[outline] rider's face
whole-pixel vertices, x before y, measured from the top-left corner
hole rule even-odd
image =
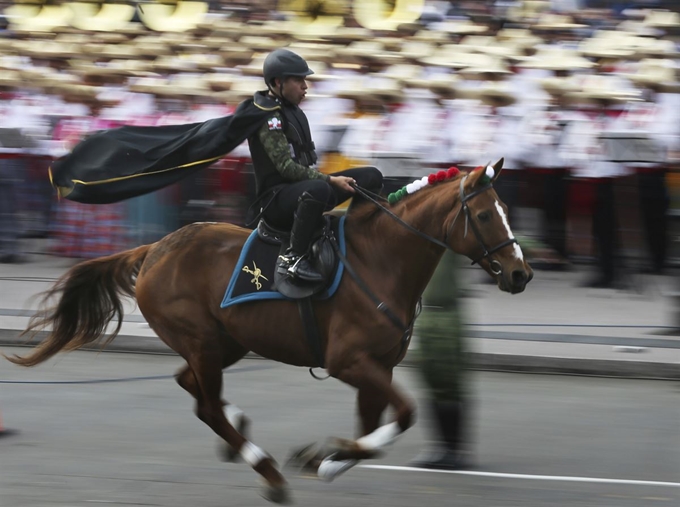
[[[282,94],[285,99],[295,105],[299,105],[305,97],[308,87],[304,77],[290,76],[283,80],[283,85]]]

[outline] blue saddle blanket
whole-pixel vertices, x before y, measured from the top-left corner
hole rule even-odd
[[[279,253],[280,245],[265,243],[258,235],[257,230],[253,230],[244,245],[233,272],[224,297],[220,306],[224,308],[244,302],[279,299],[284,300],[289,299],[273,288],[274,274]],[[326,289],[313,298],[318,299],[328,299],[335,293],[341,281],[344,269],[342,262],[337,262],[337,268]],[[335,221],[333,229],[341,252],[345,256],[346,249],[344,231],[345,216]]]

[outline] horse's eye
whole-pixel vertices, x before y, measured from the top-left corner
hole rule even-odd
[[[482,212],[478,214],[477,217],[480,222],[486,222],[490,220],[490,213],[486,212]]]

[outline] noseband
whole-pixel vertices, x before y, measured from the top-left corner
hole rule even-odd
[[[490,249],[486,246],[478,227],[473,219],[472,220],[468,201],[480,194],[492,188],[492,183],[465,196],[464,183],[467,178],[467,175],[461,178],[459,195],[461,203],[461,209],[464,213],[465,217],[465,224],[464,237],[467,237],[468,222],[472,230],[481,247],[483,252],[481,256],[472,261],[472,265],[486,259],[499,250],[509,245],[518,244],[517,239],[513,237],[504,241]],[[496,259],[489,261],[491,271],[495,275],[499,275],[502,271],[502,267]],[[446,232],[444,243],[448,244],[449,235],[460,213],[460,209]]]

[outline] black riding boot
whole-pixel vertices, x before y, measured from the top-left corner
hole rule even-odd
[[[452,470],[461,469],[466,467],[465,451],[462,438],[463,428],[463,402],[442,402],[434,401],[431,408],[435,416],[434,422],[437,432],[441,438],[429,451],[416,458],[409,466],[431,469]]]
[[[301,198],[296,211],[294,224],[292,228],[289,248],[284,255],[279,257],[278,269],[280,273],[286,273],[298,279],[311,282],[323,282],[323,276],[315,270],[310,261],[308,255],[315,230],[320,223],[322,215],[325,209],[325,204],[316,200]]]

